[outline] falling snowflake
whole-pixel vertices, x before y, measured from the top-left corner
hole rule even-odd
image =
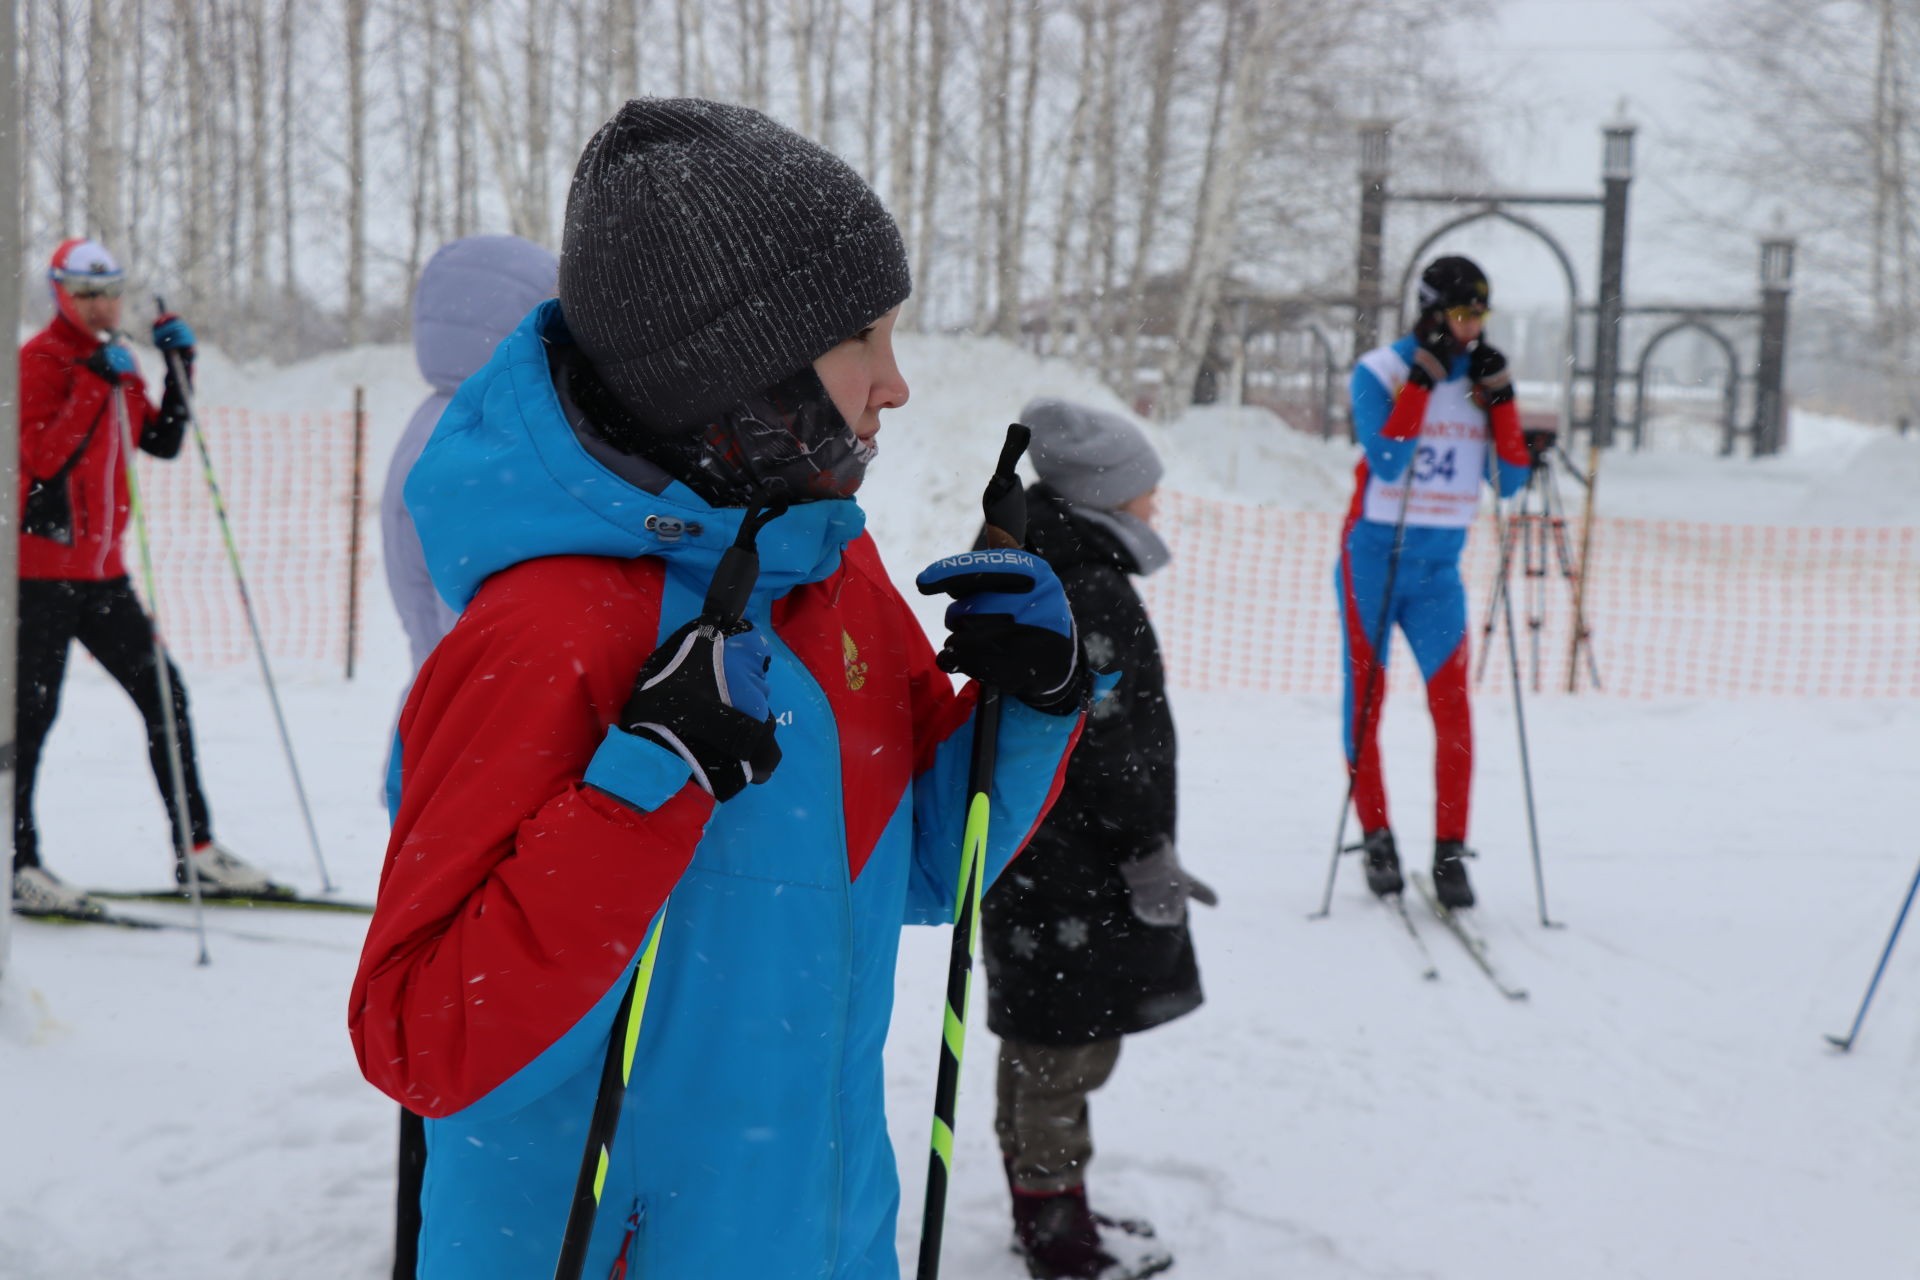
[[[1059,921],[1056,930],[1057,939],[1060,945],[1070,951],[1080,949],[1086,945],[1090,937],[1090,931],[1086,921],[1078,917],[1066,917]]]

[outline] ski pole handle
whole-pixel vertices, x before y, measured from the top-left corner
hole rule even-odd
[[[997,466],[983,493],[982,505],[985,518],[984,543],[988,549],[1019,549],[1024,545],[1027,519],[1025,493],[1015,469],[1031,440],[1031,430],[1018,422],[1009,425]]]

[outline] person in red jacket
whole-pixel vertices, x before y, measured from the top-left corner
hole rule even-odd
[[[150,759],[163,801],[178,831],[173,765],[167,742],[152,623],[131,588],[120,544],[129,513],[125,447],[113,397],[124,405],[127,433],[138,448],[161,459],[178,455],[187,422],[186,392],[169,372],[161,407],[152,406],[132,355],[119,339],[124,275],[111,253],[91,239],[65,241],[53,255],[48,279],[56,310],[50,323],[23,346],[20,357],[20,466],[19,617],[13,898],[23,914],[92,914],[98,906],[43,868],[31,801],[43,745],[56,714],[70,642],[77,639],[125,689],[145,719]],[[268,877],[215,842],[197,768],[183,680],[169,662],[192,858],[202,886],[244,894],[269,887]],[[152,326],[155,346],[180,355],[179,368],[190,375],[195,335],[180,317],[166,314]],[[176,875],[184,882],[186,862],[176,853]]]

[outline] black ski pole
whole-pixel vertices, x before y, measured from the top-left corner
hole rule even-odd
[[[1364,697],[1355,714],[1357,728],[1353,756],[1349,763],[1349,783],[1342,804],[1321,906],[1308,919],[1320,919],[1329,916],[1340,857],[1345,850],[1345,833],[1349,814],[1356,794],[1361,762],[1373,724],[1372,705],[1379,681],[1383,677],[1391,638],[1388,632],[1393,594],[1404,543],[1405,530],[1418,457],[1420,436],[1416,435],[1411,442],[1413,447],[1407,464],[1374,639],[1360,638],[1373,646],[1373,660],[1369,667]],[[1344,558],[1349,551],[1343,546],[1341,553]]]
[[[966,818],[957,890],[932,1129],[930,1161],[917,1270],[918,1280],[936,1280],[939,1270],[946,1203],[951,1176],[958,1083],[964,1043],[987,842],[991,792],[1001,708],[999,690],[982,685],[975,711]],[[998,465],[985,491],[986,547],[1016,549],[1024,543],[1026,528],[1025,496],[1015,469],[1031,438],[1027,427],[1010,424]]]
[[[582,1275],[637,1045],[667,907],[663,903],[624,994],[610,1037],[554,1276],[556,1280],[578,1280]],[[698,622],[710,639],[741,632],[742,620],[760,571],[756,540],[763,527],[788,509],[783,502],[749,509],[734,542],[723,555],[709,587]]]
[[[242,564],[239,551],[198,412],[185,361],[177,351],[167,350],[162,353],[178,394],[186,410],[209,494],[253,643],[310,844],[320,874],[323,893],[336,891],[326,866],[304,782],[302,778]],[[164,299],[156,294],[154,301],[162,316],[168,314]]]
[[[1910,908],[1920,887],[1920,869],[1917,869],[1889,937],[1849,1032],[1845,1037],[1826,1035],[1827,1042],[1844,1052],[1850,1050],[1860,1030],[1869,1006],[1888,963]]]
[[[1504,592],[1502,600],[1513,696],[1539,916],[1543,928],[1564,927],[1549,918],[1545,892],[1534,790],[1531,775],[1529,746],[1524,717],[1522,680],[1518,665],[1518,650],[1510,591]],[[1505,527],[1501,520],[1497,484],[1493,512],[1497,536],[1504,537]],[[1494,453],[1490,448],[1488,456],[1489,479],[1497,477],[1497,464]]]

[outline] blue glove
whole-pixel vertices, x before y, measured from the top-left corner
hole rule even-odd
[[[156,318],[152,327],[152,339],[156,348],[163,352],[177,351],[190,359],[196,344],[196,336],[186,322],[178,315],[170,313]]]
[[[721,802],[733,798],[749,783],[766,782],[781,759],[767,692],[772,650],[762,632],[748,627],[731,634],[698,618],[672,633],[642,666],[619,722],[621,729],[670,749],[687,762],[695,782]]]
[[[956,597],[945,615],[950,634],[936,661],[942,670],[964,674],[1014,696],[1040,710],[1057,713],[1077,711],[1089,684],[1069,603],[1059,579],[1043,559],[1018,550],[980,550],[944,558],[923,571],[915,580],[921,594],[947,594]]]
[[[106,343],[96,349],[80,363],[110,384],[117,385],[122,377],[136,373],[136,365],[130,350],[117,343]]]

